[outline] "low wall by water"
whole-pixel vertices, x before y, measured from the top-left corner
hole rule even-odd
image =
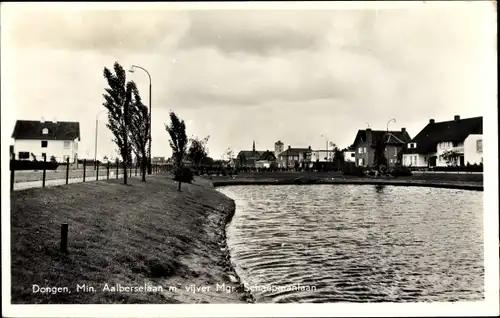
[[[461,182],[445,181],[441,182],[433,180],[408,180],[386,179],[351,178],[339,179],[321,179],[307,178],[285,179],[260,179],[256,180],[248,178],[250,179],[239,179],[217,180],[213,180],[212,183],[214,187],[237,185],[290,185],[295,184],[299,185],[312,184],[348,184],[371,185],[407,186],[429,187],[436,188],[442,188],[466,190],[479,191],[484,191],[484,187],[482,183],[472,182]]]

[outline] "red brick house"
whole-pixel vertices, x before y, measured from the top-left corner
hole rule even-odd
[[[354,148],[355,154],[355,160],[356,166],[361,166],[366,167],[374,164],[375,145],[378,140],[382,141],[385,145],[385,156],[387,160],[387,164],[390,166],[395,166],[398,162],[398,157],[401,153],[407,143],[411,141],[411,138],[405,128],[403,128],[399,131],[373,130],[368,128],[365,130],[359,130],[351,147]]]

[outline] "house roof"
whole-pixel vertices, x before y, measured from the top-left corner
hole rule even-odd
[[[416,148],[405,149],[405,153],[425,153],[436,152],[437,144],[441,142],[452,142],[461,143],[471,134],[482,134],[483,126],[482,128],[483,122],[482,117],[469,118],[435,123],[430,123],[410,141],[416,143]]]
[[[26,139],[49,140],[74,140],[78,138],[80,142],[80,128],[78,122],[52,122],[48,121],[44,122],[39,121],[17,120],[12,134],[12,138],[17,139]],[[48,128],[48,134],[41,134],[44,128]]]
[[[249,150],[251,151],[245,150],[243,150],[238,153],[237,158],[245,157],[245,160],[274,160],[276,159],[274,154],[270,151],[255,151]]]
[[[377,140],[384,140],[385,143],[390,144],[400,145],[411,141],[411,138],[406,130],[404,131],[397,131],[375,130],[371,130],[372,138],[372,145],[376,145],[375,144]],[[358,132],[353,143],[349,148],[353,149],[360,143],[366,140],[367,138],[366,130],[358,130]]]
[[[312,152],[313,150],[309,148],[288,148],[288,149],[284,151],[279,154],[281,156],[297,156],[305,152]]]

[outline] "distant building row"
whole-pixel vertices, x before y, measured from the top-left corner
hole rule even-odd
[[[482,117],[477,117],[462,119],[457,115],[453,120],[436,123],[434,119],[430,119],[429,123],[412,140],[405,128],[398,131],[388,131],[367,129],[358,131],[352,147],[355,151],[355,161],[357,166],[368,166],[374,164],[375,144],[378,140],[383,140],[385,147],[385,155],[389,166],[400,164],[405,166],[424,167],[463,166],[469,164],[482,164],[483,158]]]

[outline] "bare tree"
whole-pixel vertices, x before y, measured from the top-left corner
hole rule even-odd
[[[103,96],[105,100],[103,104],[108,111],[108,121],[107,126],[114,135],[114,141],[117,145],[124,164],[124,184],[127,184],[127,170],[128,166],[131,162],[132,156],[132,150],[130,144],[129,128],[131,119],[131,114],[130,107],[133,92],[137,90],[134,81],[126,82],[126,73],[122,66],[117,62],[114,63],[114,74],[105,66],[103,74],[108,83],[109,87],[105,89]]]

